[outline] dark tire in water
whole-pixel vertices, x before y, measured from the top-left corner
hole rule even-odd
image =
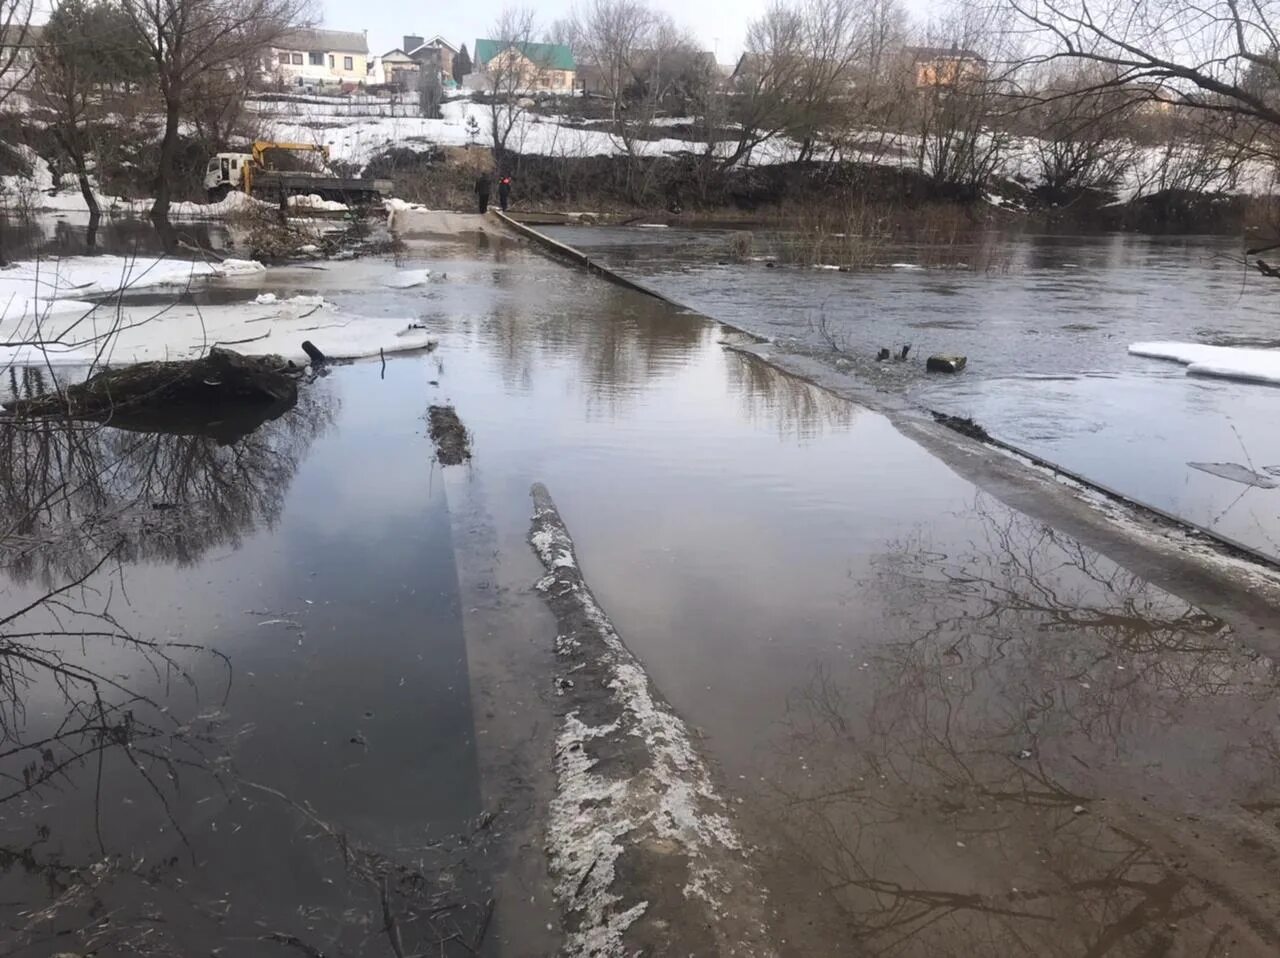
[[[207,190],[207,195],[209,203],[219,203],[229,195],[231,188],[229,184],[222,184],[218,186]]]

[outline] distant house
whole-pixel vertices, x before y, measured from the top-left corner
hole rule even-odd
[[[8,73],[13,74],[0,80],[0,88],[6,90],[26,88],[30,80],[44,29],[42,24],[30,24],[23,28],[15,24],[7,30],[0,30],[0,63],[7,64],[12,63]]]
[[[445,77],[452,76],[454,60],[460,50],[439,35],[428,40],[418,37],[405,35],[404,40],[404,49],[407,55],[423,62],[433,56],[438,55],[440,68]],[[435,55],[427,51],[438,51]]]
[[[303,29],[284,35],[272,46],[271,65],[274,73],[286,84],[303,86],[344,85],[364,84],[369,74],[370,62],[366,33],[317,29]]]
[[[951,88],[981,82],[987,78],[988,66],[986,59],[976,52],[954,45],[948,48],[943,47],[911,46],[904,48],[904,54],[909,62],[915,88],[919,90],[938,88]]]
[[[403,90],[412,90],[418,88],[421,67],[418,61],[409,56],[399,47],[385,53],[378,58],[381,69],[381,82],[390,86],[396,86]]]
[[[560,44],[525,42],[504,42],[491,39],[476,39],[474,62],[476,72],[489,73],[499,66],[515,71],[521,88],[530,92],[570,93],[575,89],[577,67],[572,50],[566,45]]]

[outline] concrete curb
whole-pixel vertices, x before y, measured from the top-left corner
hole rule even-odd
[[[556,654],[560,667],[555,690],[565,707],[556,738],[556,793],[551,803],[548,827],[548,854],[566,932],[563,955],[581,958],[633,955],[737,955],[743,958],[771,958],[775,953],[768,936],[765,897],[731,815],[684,723],[659,696],[641,665],[624,645],[582,575],[569,533],[546,488],[533,486],[534,512],[529,540],[548,573],[535,585],[557,619]]]
[[[495,210],[494,215],[504,224],[526,238],[538,244],[553,254],[565,258],[616,285],[631,289],[664,302],[683,311],[689,311],[684,305],[639,282],[622,277],[607,267],[592,260],[589,256],[577,249],[554,239],[529,226],[515,220],[506,214]]]

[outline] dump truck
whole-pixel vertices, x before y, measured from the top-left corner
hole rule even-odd
[[[269,141],[258,141],[253,144],[251,153],[216,153],[208,162],[203,183],[210,202],[219,202],[233,191],[242,191],[249,196],[271,202],[284,202],[287,197],[297,195],[317,195],[326,200],[351,205],[361,205],[376,202],[393,188],[389,180],[341,177],[321,172],[298,170],[292,171],[273,169],[269,164],[267,155],[275,152],[317,154],[327,166],[329,158],[329,148],[319,145]]]

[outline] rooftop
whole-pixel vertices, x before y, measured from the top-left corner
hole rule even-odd
[[[489,39],[476,39],[474,60],[478,64],[487,63],[501,53],[510,48],[515,48],[527,59],[543,68],[569,71],[576,70],[576,64],[572,50],[567,45],[516,41],[512,42]]]
[[[321,29],[300,29],[281,36],[273,45],[277,49],[313,51],[318,50],[348,53],[368,54],[367,36],[361,32],[344,31]]]

